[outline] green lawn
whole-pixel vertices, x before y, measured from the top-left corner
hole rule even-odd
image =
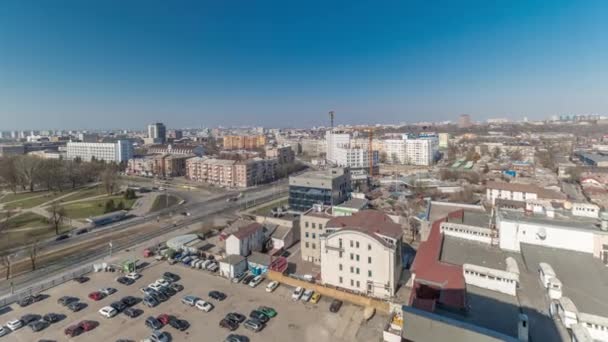
[[[47,195],[50,193],[47,191],[37,191],[33,192],[21,192],[16,194],[12,193],[10,193],[6,195],[0,199],[0,203],[4,203],[14,201],[23,200],[31,197],[43,195]]]
[[[30,212],[14,216],[9,219],[9,225],[8,229],[31,227],[47,226],[49,224],[46,218],[40,215]]]
[[[161,194],[156,197],[150,211],[152,212],[161,210],[167,208],[171,207],[179,203],[180,199],[174,196],[165,194]]]
[[[30,197],[10,203],[4,205],[4,209],[14,209],[19,208],[28,209],[42,204],[53,200],[57,198],[73,192],[75,190],[68,190],[70,191],[56,192],[43,192],[44,196],[34,197]]]
[[[99,199],[89,201],[85,201],[69,204],[64,206],[67,216],[73,219],[79,219],[97,216],[104,214],[105,204],[109,199],[113,200],[116,207],[120,202],[123,202],[124,208],[127,210],[131,208],[136,200],[125,200],[123,196],[112,196]]]
[[[100,186],[97,186],[93,187],[79,190],[68,196],[60,200],[62,202],[67,202],[85,199],[91,197],[93,197],[106,194],[102,187]]]
[[[278,207],[288,204],[288,200],[286,199],[282,199],[278,201],[276,201],[276,200],[253,211],[253,214],[258,215],[269,215],[272,209]]]

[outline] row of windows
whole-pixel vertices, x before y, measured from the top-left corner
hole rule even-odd
[[[309,242],[305,242],[305,247],[308,248],[309,248],[310,245],[312,249],[316,249],[316,245],[317,244],[313,243],[309,245]]]
[[[355,283],[357,288],[360,288],[360,281],[355,281],[352,279],[350,279],[350,285],[353,287],[355,287]],[[343,282],[343,277],[340,276],[339,279],[339,283],[342,284]]]
[[[360,246],[360,245],[359,241],[350,240],[350,247],[353,248],[359,248]],[[339,240],[339,247],[342,248],[343,246],[343,242],[341,238]],[[368,244],[368,250],[371,250],[372,248],[371,244]]]
[[[509,283],[515,283],[515,281],[511,279],[507,279],[484,274],[485,273],[481,273],[469,270],[465,270],[465,274],[467,274],[475,276],[482,278],[486,278],[490,280],[494,280]]]
[[[314,223],[311,223],[311,225],[312,229],[316,229],[316,223],[312,222]],[[323,225],[319,223],[318,226],[318,227],[321,231],[323,229]],[[309,222],[305,222],[305,228],[309,228]]]
[[[313,239],[316,239],[316,235],[317,234],[313,233],[311,234]],[[305,232],[305,237],[308,238],[309,236],[309,232]]]
[[[461,228],[457,228],[450,226],[444,226],[441,228],[445,231],[451,231],[455,232],[464,233],[471,235],[474,235],[486,237],[491,237],[491,234],[482,232],[478,232],[478,231]]]
[[[608,331],[608,327],[591,323],[585,322],[587,323],[585,323],[588,328],[592,328],[593,329],[603,331]]]
[[[358,267],[350,266],[350,273],[353,274],[360,274],[360,268]],[[343,271],[343,265],[341,264],[339,264],[339,271]],[[368,270],[368,277],[372,277],[372,271],[370,270]]]

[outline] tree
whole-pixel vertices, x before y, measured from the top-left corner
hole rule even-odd
[[[16,157],[7,157],[0,160],[0,178],[9,188],[13,193],[17,193],[17,188],[20,184],[20,179],[16,164]]]
[[[569,182],[574,183],[579,181],[582,173],[582,169],[579,167],[571,167],[567,169],[567,172],[569,176],[568,179]]]
[[[0,218],[0,232],[4,230],[9,228],[10,224],[10,219],[12,215],[12,211],[10,209],[6,209],[8,210],[5,210],[4,216],[1,220]]]
[[[38,157],[27,155],[18,157],[16,160],[16,167],[18,174],[20,178],[20,182],[24,189],[28,188],[30,192],[34,191],[34,187],[36,182],[38,181],[37,177],[39,176],[39,168],[41,167],[41,163],[42,159]]]
[[[137,198],[136,194],[134,189],[127,189],[124,194],[124,198],[127,200],[132,200]]]
[[[66,181],[66,175],[64,166],[62,160],[52,159],[45,159],[40,162],[40,166],[37,170],[37,176],[36,178],[44,184],[48,190],[55,190],[62,191],[64,185]]]
[[[120,201],[116,207],[116,210],[124,210],[124,202],[122,201]]]
[[[72,189],[76,188],[76,187],[84,182],[83,172],[84,168],[80,162],[74,161],[66,161],[64,164],[64,173],[66,181],[71,185]]]
[[[53,202],[49,209],[51,216],[49,220],[51,224],[55,230],[56,235],[59,235],[59,229],[61,225],[65,220],[66,218],[66,214],[65,209],[62,205],[61,207],[58,202]]]
[[[116,210],[115,207],[114,201],[110,199],[111,200],[106,201],[104,211],[105,213],[109,213],[114,211]]]
[[[107,194],[110,195],[115,192],[118,185],[118,173],[116,169],[113,165],[107,165],[101,174],[101,181]]]
[[[9,255],[5,255],[1,257],[0,258],[0,264],[2,264],[5,268],[5,280],[7,280],[10,278],[11,274],[11,270],[12,262]]]
[[[388,160],[388,154],[384,151],[383,150],[380,154],[379,159],[380,163],[386,163]]]
[[[30,258],[32,270],[36,270],[37,266],[37,261],[39,249],[39,242],[38,240],[33,243],[33,244],[29,246],[28,253]]]
[[[509,154],[510,159],[514,161],[521,161],[523,157],[522,152],[518,149],[511,151]]]

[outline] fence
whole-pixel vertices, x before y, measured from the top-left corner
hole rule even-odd
[[[92,272],[93,268],[91,264],[60,275],[59,275],[38,283],[14,293],[5,296],[0,299],[0,308],[11,304],[31,295],[37,294],[44,291],[67,282],[73,279]]]

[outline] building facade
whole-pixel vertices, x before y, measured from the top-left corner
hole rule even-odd
[[[266,137],[263,135],[241,136],[239,135],[228,135],[223,137],[223,148],[226,150],[252,149],[263,148],[266,143]]]
[[[277,160],[279,164],[290,164],[294,162],[295,158],[295,154],[290,145],[279,145],[279,146],[268,148],[266,150],[266,158],[278,159]]]
[[[291,209],[298,211],[304,212],[312,208],[314,204],[320,204],[330,206],[344,202],[348,197],[351,191],[351,176],[349,168],[331,168],[333,169],[318,171],[311,171],[295,176],[289,177],[289,205]]]
[[[276,178],[276,174],[278,163],[277,159],[264,159],[256,158],[244,161],[238,161],[223,159],[205,158],[198,157],[186,159],[185,174],[188,179],[225,187],[236,187],[243,188],[272,181]]]
[[[67,159],[72,160],[78,158],[84,161],[90,161],[94,159],[99,160],[103,160],[107,162],[114,162],[119,163],[127,161],[133,157],[133,146],[131,142],[127,140],[119,140],[115,143],[95,143],[73,142],[67,142]]]
[[[128,162],[126,172],[129,174],[143,176],[175,177],[184,176],[186,173],[186,160],[194,156],[182,155],[153,155],[130,159]]]
[[[247,256],[254,252],[260,252],[263,248],[265,239],[263,226],[256,222],[255,222],[241,228],[236,232],[228,237],[226,240],[226,253],[229,255],[234,255]]]
[[[153,123],[149,125],[148,124],[147,130],[148,128],[148,138],[152,140],[153,142],[157,142],[163,145],[166,141],[166,128],[164,124],[159,122],[155,123]]]

